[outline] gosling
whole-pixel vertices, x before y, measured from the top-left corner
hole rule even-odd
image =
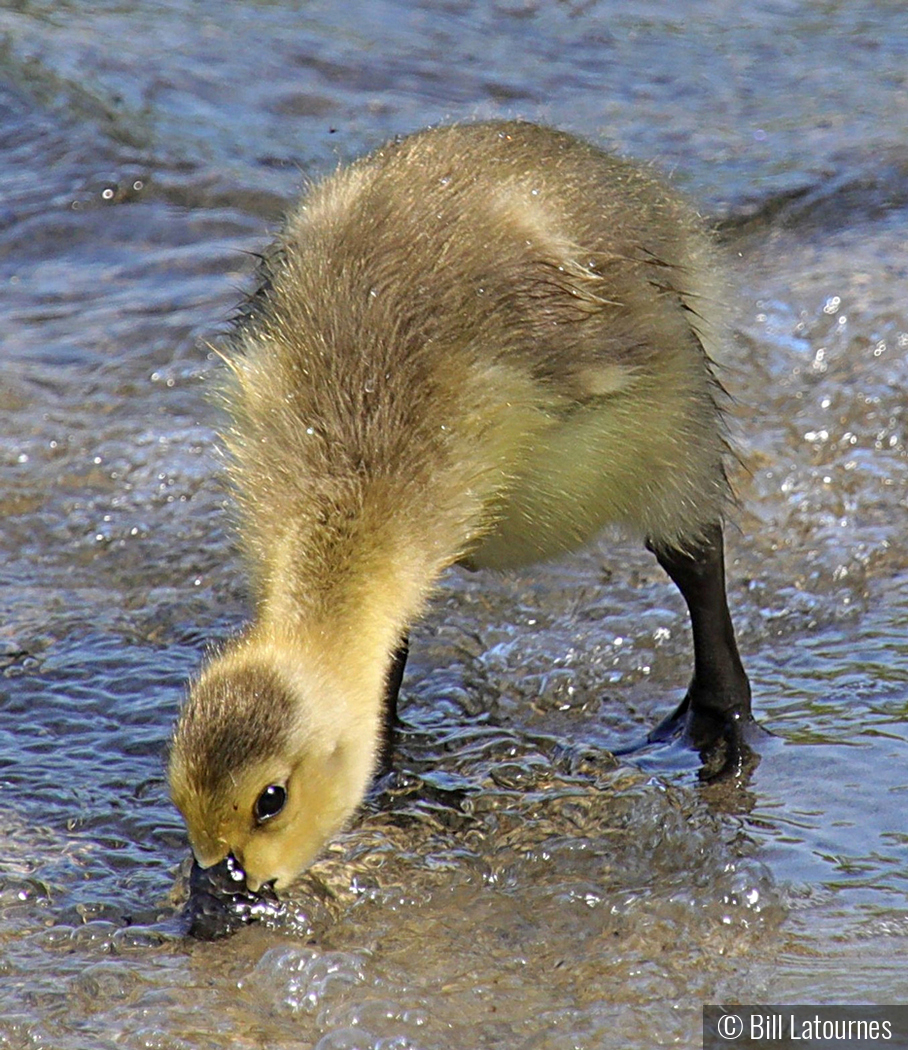
[[[197,863],[205,869],[226,860],[242,869],[249,891],[289,885],[354,814],[387,754],[410,625],[422,614],[441,574],[452,564],[498,569],[523,566],[576,549],[614,522],[640,535],[681,591],[691,614],[695,670],[685,700],[655,736],[681,732],[700,750],[719,741],[733,757],[750,714],[750,688],[739,657],[725,593],[722,522],[729,501],[720,388],[709,357],[718,342],[720,290],[709,237],[696,213],[652,173],[566,134],[520,121],[433,128],[390,143],[311,187],[262,261],[257,289],[242,308],[226,347],[225,400],[233,421],[224,438],[257,605],[251,627],[208,661],[191,688],[173,736],[169,772],[171,795],[184,817]]]

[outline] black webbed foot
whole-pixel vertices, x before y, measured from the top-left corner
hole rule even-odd
[[[380,744],[377,768],[374,777],[374,784],[393,772],[393,751],[396,734],[399,723],[397,713],[397,702],[409,652],[408,636],[404,636],[394,654],[386,679]]]
[[[689,749],[699,754],[702,765],[699,776],[703,780],[715,780],[735,775],[753,768],[758,760],[753,748],[765,733],[752,718],[750,685],[739,655],[726,595],[722,528],[718,523],[705,530],[702,541],[684,550],[663,546],[653,541],[647,544],[681,593],[690,613],[694,653],[694,672],[687,694],[676,710],[661,722],[640,742],[618,750],[616,754],[629,754],[660,745],[671,745]]]
[[[699,756],[700,766],[698,776],[701,781],[710,782],[748,774],[758,765],[760,747],[771,735],[757,723],[749,712],[712,712],[700,706],[692,706],[689,694],[675,710],[661,721],[643,738],[614,752],[618,756],[641,754],[652,755],[664,749],[665,764],[672,765],[672,755],[681,751]]]

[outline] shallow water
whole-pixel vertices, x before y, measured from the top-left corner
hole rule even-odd
[[[905,1002],[908,994],[908,558],[905,554],[908,180],[907,23],[900,4],[725,3],[511,3],[229,4],[167,4],[23,3],[0,10],[0,581],[0,704],[0,1047],[279,1048],[434,1050],[698,1046],[701,1002]],[[177,916],[187,852],[181,821],[166,800],[161,757],[184,685],[207,645],[233,632],[249,610],[226,524],[205,381],[218,367],[205,347],[231,309],[270,227],[300,180],[392,135],[441,118],[516,114],[563,125],[665,166],[725,222],[736,338],[725,363],[740,451],[738,528],[729,534],[729,589],[761,720],[774,735],[744,791],[699,787],[694,772],[655,756],[619,765],[608,754],[676,703],[690,670],[682,603],[647,553],[611,536],[576,559],[516,578],[452,574],[411,649],[397,779],[310,873],[279,920],[213,945],[185,941]]]

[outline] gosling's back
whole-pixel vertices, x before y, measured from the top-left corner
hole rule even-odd
[[[547,557],[585,542],[608,520],[626,524],[665,546],[683,546],[719,517],[726,494],[716,383],[706,353],[716,310],[708,241],[695,212],[650,174],[562,133],[514,121],[435,129],[390,144],[315,186],[292,215],[263,265],[260,286],[241,316],[227,397],[236,424],[229,439],[240,500],[246,509],[243,533],[263,596],[291,570],[276,551],[291,551],[297,605],[342,592],[337,582],[369,572],[394,549],[406,550],[429,579],[453,560],[503,567]]]

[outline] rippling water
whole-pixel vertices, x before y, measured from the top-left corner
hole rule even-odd
[[[702,1002],[904,1002],[908,993],[908,557],[905,553],[908,173],[908,26],[900,3],[754,3],[545,2],[193,3],[7,4],[0,13],[0,672],[0,1048],[317,1048],[321,1050],[555,1050],[697,1045]],[[688,676],[689,642],[680,599],[647,554],[611,537],[573,560],[514,578],[452,574],[416,639],[405,689],[398,777],[308,875],[277,920],[211,946],[185,941],[177,917],[188,853],[181,822],[167,801],[161,758],[184,684],[207,646],[234,631],[249,610],[227,527],[205,382],[218,367],[206,347],[238,298],[258,250],[300,181],[395,134],[439,119],[515,114],[562,125],[666,167],[722,221],[735,290],[726,382],[736,397],[738,529],[729,536],[730,592],[761,719],[774,735],[745,791],[698,787],[693,772],[650,758],[620,765],[608,753],[674,704]]]

